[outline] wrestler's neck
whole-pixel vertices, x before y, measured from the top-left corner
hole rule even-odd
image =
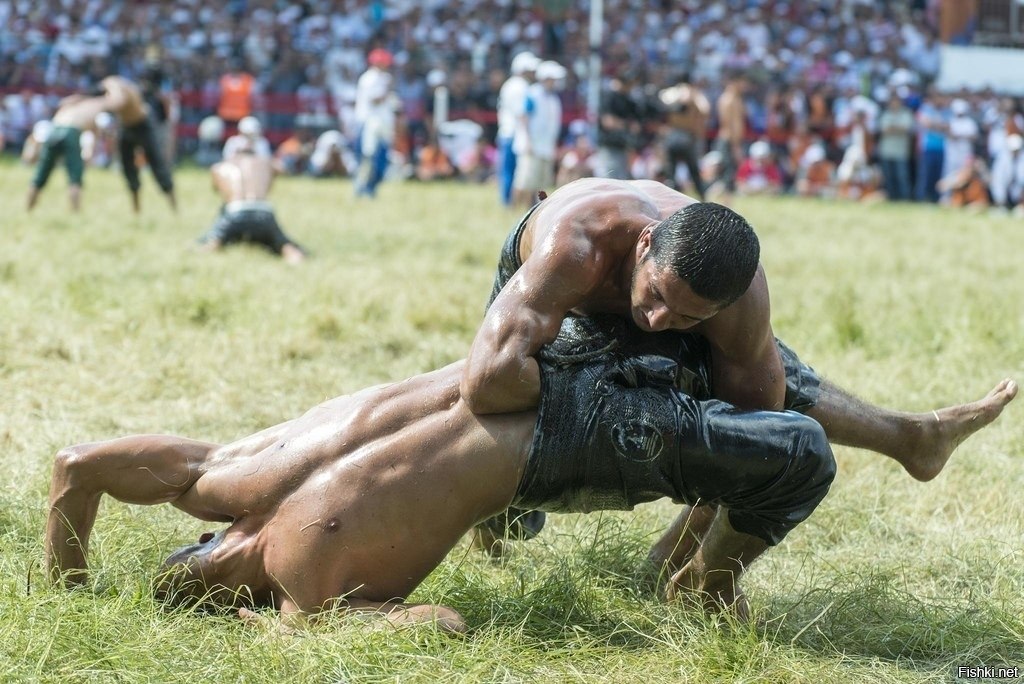
[[[631,317],[631,296],[633,276],[638,260],[636,242],[634,242],[631,249],[624,250],[617,263],[606,280],[606,284],[591,292],[581,304],[573,308],[574,313],[585,315],[603,313]]]

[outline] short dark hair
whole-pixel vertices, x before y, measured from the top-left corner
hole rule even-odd
[[[709,301],[725,305],[732,303],[747,291],[756,271],[759,260],[759,241],[750,224],[735,211],[716,203],[694,203],[677,211],[657,225],[652,232],[650,255],[659,267],[671,267],[679,278],[688,284],[695,294]]]

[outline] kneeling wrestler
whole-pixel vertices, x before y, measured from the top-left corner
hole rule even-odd
[[[273,253],[281,255],[288,263],[301,263],[305,258],[305,251],[282,231],[275,217],[272,206],[267,198],[276,173],[273,159],[255,154],[253,147],[238,149],[231,157],[211,167],[211,172],[214,188],[225,202],[215,223],[199,241],[200,245],[207,250],[215,250],[232,243],[247,242],[262,245]]]

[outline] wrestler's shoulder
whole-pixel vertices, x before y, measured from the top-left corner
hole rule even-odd
[[[569,225],[581,230],[602,232],[621,220],[632,220],[638,216],[655,215],[656,207],[649,188],[636,181],[625,181],[597,178],[583,178],[564,185],[551,195],[539,213],[539,220],[545,223]]]

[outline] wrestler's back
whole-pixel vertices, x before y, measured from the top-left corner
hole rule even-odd
[[[655,221],[661,221],[680,209],[698,201],[657,181],[646,180],[626,181],[598,178],[584,178],[565,185],[553,193],[541,204],[530,218],[520,240],[520,257],[524,262],[538,246],[555,237],[555,231],[581,228],[594,243],[608,242],[610,249],[616,249],[634,242],[640,230]]]
[[[373,388],[324,403],[290,424],[279,440],[254,457],[232,459],[203,476],[197,486],[234,488],[238,507],[266,520],[259,534],[267,570],[302,609],[313,610],[332,597],[344,596],[380,601],[407,595],[442,559],[471,525],[504,509],[513,498],[526,461],[535,422],[534,413],[476,417],[457,397],[462,363],[399,383]]]
[[[63,106],[54,114],[53,121],[55,126],[70,126],[83,131],[88,130],[94,130],[96,126],[95,119],[105,108],[105,101],[101,98],[94,97],[77,100]]]

